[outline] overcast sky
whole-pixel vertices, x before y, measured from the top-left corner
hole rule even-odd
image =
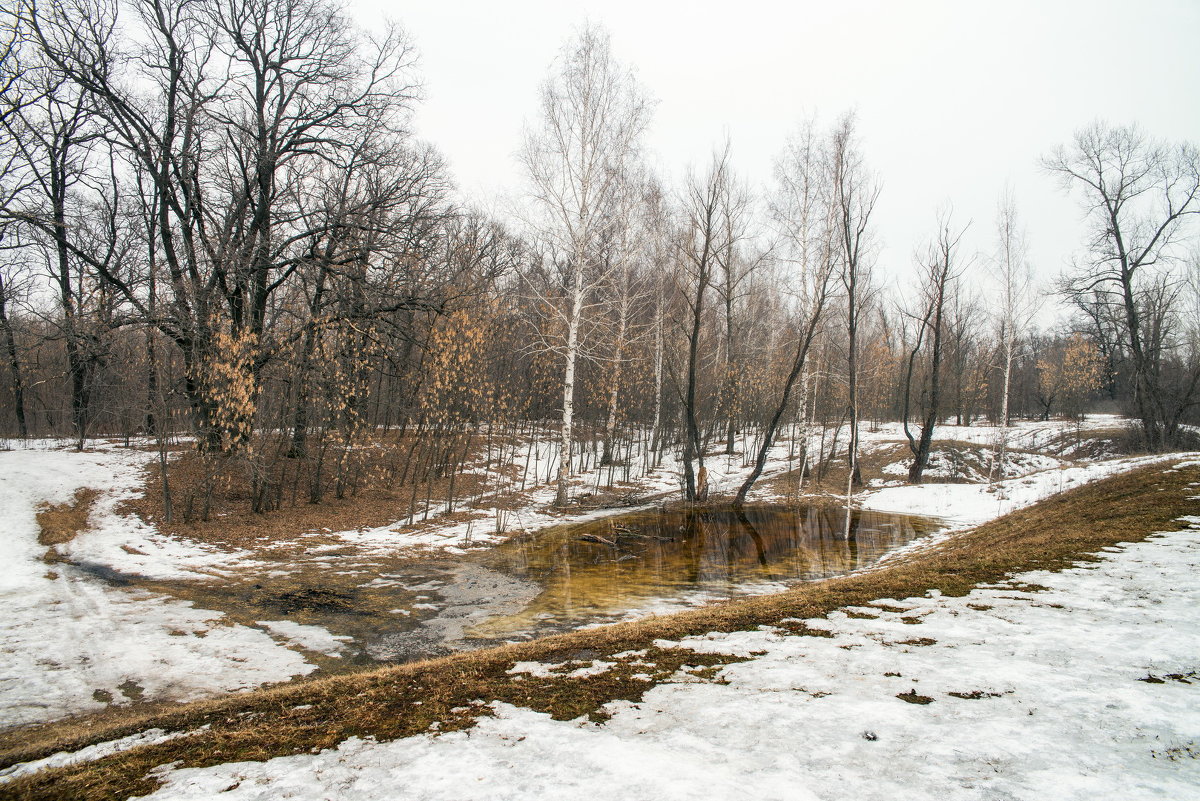
[[[951,202],[956,220],[972,222],[966,246],[984,252],[993,249],[995,201],[1008,181],[1029,234],[1032,260],[1040,276],[1051,278],[1061,271],[1081,241],[1080,210],[1037,165],[1038,159],[1096,117],[1122,124],[1136,122],[1157,138],[1200,141],[1200,0],[1049,2],[754,2],[613,2],[481,0],[397,4],[381,0],[352,0],[354,11],[368,27],[386,15],[406,28],[420,53],[419,72],[426,91],[416,118],[418,134],[443,150],[463,195],[489,205],[501,194],[519,192],[522,178],[515,156],[525,121],[537,111],[537,91],[561,47],[586,19],[608,29],[617,58],[634,69],[643,87],[657,103],[647,141],[655,162],[667,176],[679,176],[689,164],[701,165],[727,132],[732,141],[735,165],[750,183],[766,188],[783,141],[807,115],[830,123],[845,110],[856,110],[865,157],[884,184],[876,214],[881,274],[906,273],[915,248],[933,233],[938,206]]]

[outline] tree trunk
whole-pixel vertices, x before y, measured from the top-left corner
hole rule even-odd
[[[781,420],[787,408],[792,390],[797,379],[803,372],[812,342],[816,335],[825,299],[825,291],[822,287],[805,331],[799,342],[791,370],[786,380],[779,400],[765,431],[750,474],[740,487],[733,502],[735,507],[740,507],[744,504],[749,491],[761,475]],[[805,414],[802,407],[801,415]]]
[[[602,455],[600,464],[606,466],[613,464],[613,449],[617,420],[617,407],[628,321],[628,296],[622,300],[618,316],[618,327],[614,357],[613,371],[609,395]]]
[[[940,378],[942,331],[942,322],[945,288],[945,284],[948,279],[948,265],[938,286],[933,319],[932,332],[929,405],[925,419],[909,473],[909,483],[922,484],[923,473],[927,466],[929,458],[933,433],[939,417],[940,397]]]
[[[19,435],[22,439],[27,439],[29,435],[25,411],[24,384],[18,352],[16,345],[14,332],[7,311],[7,297],[2,275],[0,275],[0,331],[4,333],[5,343],[5,348],[8,358],[11,380],[11,389],[14,400],[14,409]]]
[[[560,456],[557,475],[555,505],[562,507],[568,503],[569,477],[572,471],[572,441],[573,429],[575,372],[579,343],[579,333],[584,301],[583,260],[585,254],[577,247],[573,267],[570,314],[568,324],[568,334],[564,360],[563,406],[560,433]]]

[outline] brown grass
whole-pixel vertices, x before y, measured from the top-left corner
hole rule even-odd
[[[91,510],[98,495],[98,491],[90,488],[82,488],[77,491],[71,501],[57,505],[48,505],[36,514],[36,519],[39,526],[38,540],[41,545],[52,546],[68,543],[80,532],[87,528]]]
[[[326,530],[338,531],[380,527],[408,517],[413,496],[412,484],[390,483],[379,476],[380,466],[373,463],[354,494],[338,499],[332,490],[324,492],[320,504],[307,502],[308,471],[312,468],[302,460],[283,460],[280,470],[293,469],[300,471],[299,476],[285,478],[290,484],[295,481],[295,496],[288,490],[282,508],[264,513],[252,512],[247,466],[234,459],[221,467],[216,479],[208,520],[183,520],[187,495],[198,490],[211,466],[195,451],[186,451],[170,462],[169,475],[175,500],[174,520],[167,525],[157,465],[146,470],[145,483],[148,489],[141,497],[126,502],[120,510],[154,523],[161,531],[232,548],[251,548],[261,541],[292,540],[298,533]],[[448,498],[450,480],[446,476],[418,486],[416,495],[419,509],[429,496],[436,511]],[[484,490],[480,475],[468,474],[455,477],[455,502]],[[373,458],[381,462],[409,448],[407,441],[381,442]],[[415,525],[422,523],[419,511]]]
[[[714,631],[745,630],[768,624],[798,636],[823,634],[795,619],[817,618],[843,606],[862,606],[876,599],[918,596],[933,588],[956,596],[1023,570],[1060,570],[1114,543],[1142,540],[1157,531],[1175,529],[1177,517],[1197,511],[1188,482],[1200,481],[1200,466],[1166,473],[1162,464],[1081,487],[982,526],[879,570],[807,585],[776,595],[751,598],[691,611],[385,669],[300,682],[188,706],[140,708],[0,734],[0,765],[20,762],[157,727],[195,733],[175,741],[136,749],[85,765],[50,770],[0,786],[0,797],[19,799],[110,799],[152,792],[157,782],[146,775],[156,766],[173,761],[190,768],[238,760],[259,760],[331,747],[350,736],[373,736],[384,740],[428,731],[435,722],[442,731],[467,726],[482,712],[480,702],[500,700],[549,713],[560,720],[597,712],[604,703],[617,699],[637,700],[655,682],[667,681],[686,664],[701,679],[732,658],[654,646],[655,641]],[[517,660],[555,662],[611,658],[612,653],[645,648],[647,666],[625,663],[606,673],[582,679],[515,679],[506,672]],[[652,673],[651,682],[631,678],[634,672]]]

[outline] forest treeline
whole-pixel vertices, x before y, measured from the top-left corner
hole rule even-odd
[[[935,425],[1081,414],[1095,404],[1131,414],[1147,450],[1177,447],[1200,415],[1200,292],[1192,217],[1200,210],[1200,159],[1193,144],[1162,144],[1136,128],[1094,123],[1044,159],[1043,167],[1084,204],[1089,228],[1073,270],[1049,287],[1034,280],[1051,268],[1029,263],[1020,209],[999,186],[996,219],[972,223],[987,252],[969,252],[962,241],[968,222],[931,209],[928,236],[907,286],[891,284],[876,263],[876,202],[884,187],[848,114],[826,125],[808,122],[781,146],[774,187],[754,189],[735,173],[727,142],[674,186],[650,170],[642,142],[652,109],[631,71],[614,60],[605,32],[587,26],[565,45],[540,91],[520,156],[526,177],[520,212],[501,218],[462,204],[435,145],[415,139],[409,127],[418,98],[413,45],[397,26],[366,34],[338,4],[321,0],[17,0],[4,11],[0,79],[0,430],[11,437],[147,437],[160,445],[165,481],[170,443],[192,441],[204,475],[176,500],[187,516],[204,516],[213,481],[239,482],[255,511],[351,493],[370,481],[412,488],[413,503],[437,481],[481,481],[467,466],[483,446],[495,471],[533,439],[558,441],[559,503],[568,501],[569,477],[582,454],[600,464],[628,464],[632,453],[681,455],[686,497],[702,496],[705,454],[739,452],[758,478],[769,445],[785,431],[827,431],[810,463],[847,458],[855,482],[859,425],[904,420],[912,453],[911,480],[921,481]],[[1068,303],[1070,324],[1042,331],[1038,309],[1046,302]]]

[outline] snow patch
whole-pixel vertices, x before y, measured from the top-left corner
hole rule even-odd
[[[321,626],[299,624],[293,621],[280,620],[282,621],[256,621],[256,623],[268,629],[271,633],[281,637],[297,647],[332,657],[338,657],[342,654],[343,643],[352,639],[350,636],[334,635]]]

